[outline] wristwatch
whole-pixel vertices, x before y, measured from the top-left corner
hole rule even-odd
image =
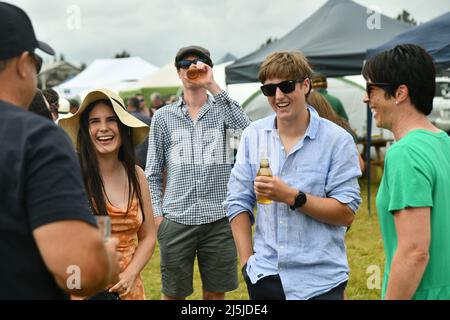
[[[306,194],[303,192],[299,190],[299,191],[295,198],[294,204],[291,206],[290,207],[291,210],[296,210],[296,209],[301,207],[306,203],[307,199]]]

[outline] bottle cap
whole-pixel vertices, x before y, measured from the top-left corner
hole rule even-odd
[[[261,150],[260,153],[260,159],[268,159],[267,151],[265,150]]]

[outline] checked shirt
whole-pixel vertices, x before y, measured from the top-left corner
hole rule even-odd
[[[226,211],[222,204],[226,197],[228,181],[233,164],[233,149],[236,138],[251,122],[237,102],[229,98],[227,92],[223,91],[213,97],[209,95],[207,100],[200,110],[196,121],[193,121],[188,112],[188,107],[181,98],[173,104],[164,107],[158,110],[152,119],[149,137],[149,144],[147,156],[147,164],[145,172],[151,193],[154,216],[164,216],[171,220],[184,225],[199,225],[213,222],[226,217]],[[167,171],[167,185],[163,196],[162,176],[165,167]]]

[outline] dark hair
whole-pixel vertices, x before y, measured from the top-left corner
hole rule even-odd
[[[51,104],[58,104],[59,102],[59,96],[57,92],[53,89],[49,88],[42,90],[42,93],[50,105]]]
[[[106,208],[106,202],[107,198],[104,186],[103,181],[100,175],[98,160],[93,146],[89,131],[88,117],[94,107],[100,103],[104,103],[114,110],[110,100],[97,100],[87,106],[80,119],[80,128],[78,134],[78,144],[79,156],[85,185],[93,212],[97,215],[108,215]],[[128,127],[118,121],[118,127],[122,142],[119,151],[118,157],[125,167],[127,173],[129,190],[128,198],[127,211],[130,209],[133,196],[136,193],[142,213],[144,212],[141,189],[139,183],[136,172],[136,158],[132,141],[132,130]]]
[[[409,91],[409,95],[411,102],[418,111],[429,116],[433,106],[433,100],[435,93],[435,81],[436,73],[434,63],[432,58],[422,47],[412,44],[403,44],[381,53],[367,61],[363,69],[362,73],[365,79],[373,82],[390,83],[393,87],[382,87],[386,94],[386,98],[395,96],[395,92],[400,85],[406,85]]]
[[[45,99],[42,93],[38,88],[34,97],[28,109],[30,111],[40,115],[53,121],[53,119],[51,113],[46,104]]]
[[[132,97],[128,99],[128,105],[134,108],[138,111],[140,107],[140,100],[136,97]]]

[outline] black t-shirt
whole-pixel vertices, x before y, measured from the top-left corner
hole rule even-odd
[[[0,299],[64,299],[69,297],[58,285],[46,267],[31,232],[42,225],[61,220],[81,220],[93,225],[97,225],[90,210],[82,179],[79,163],[70,141],[64,131],[53,123],[42,117],[0,100]]]

